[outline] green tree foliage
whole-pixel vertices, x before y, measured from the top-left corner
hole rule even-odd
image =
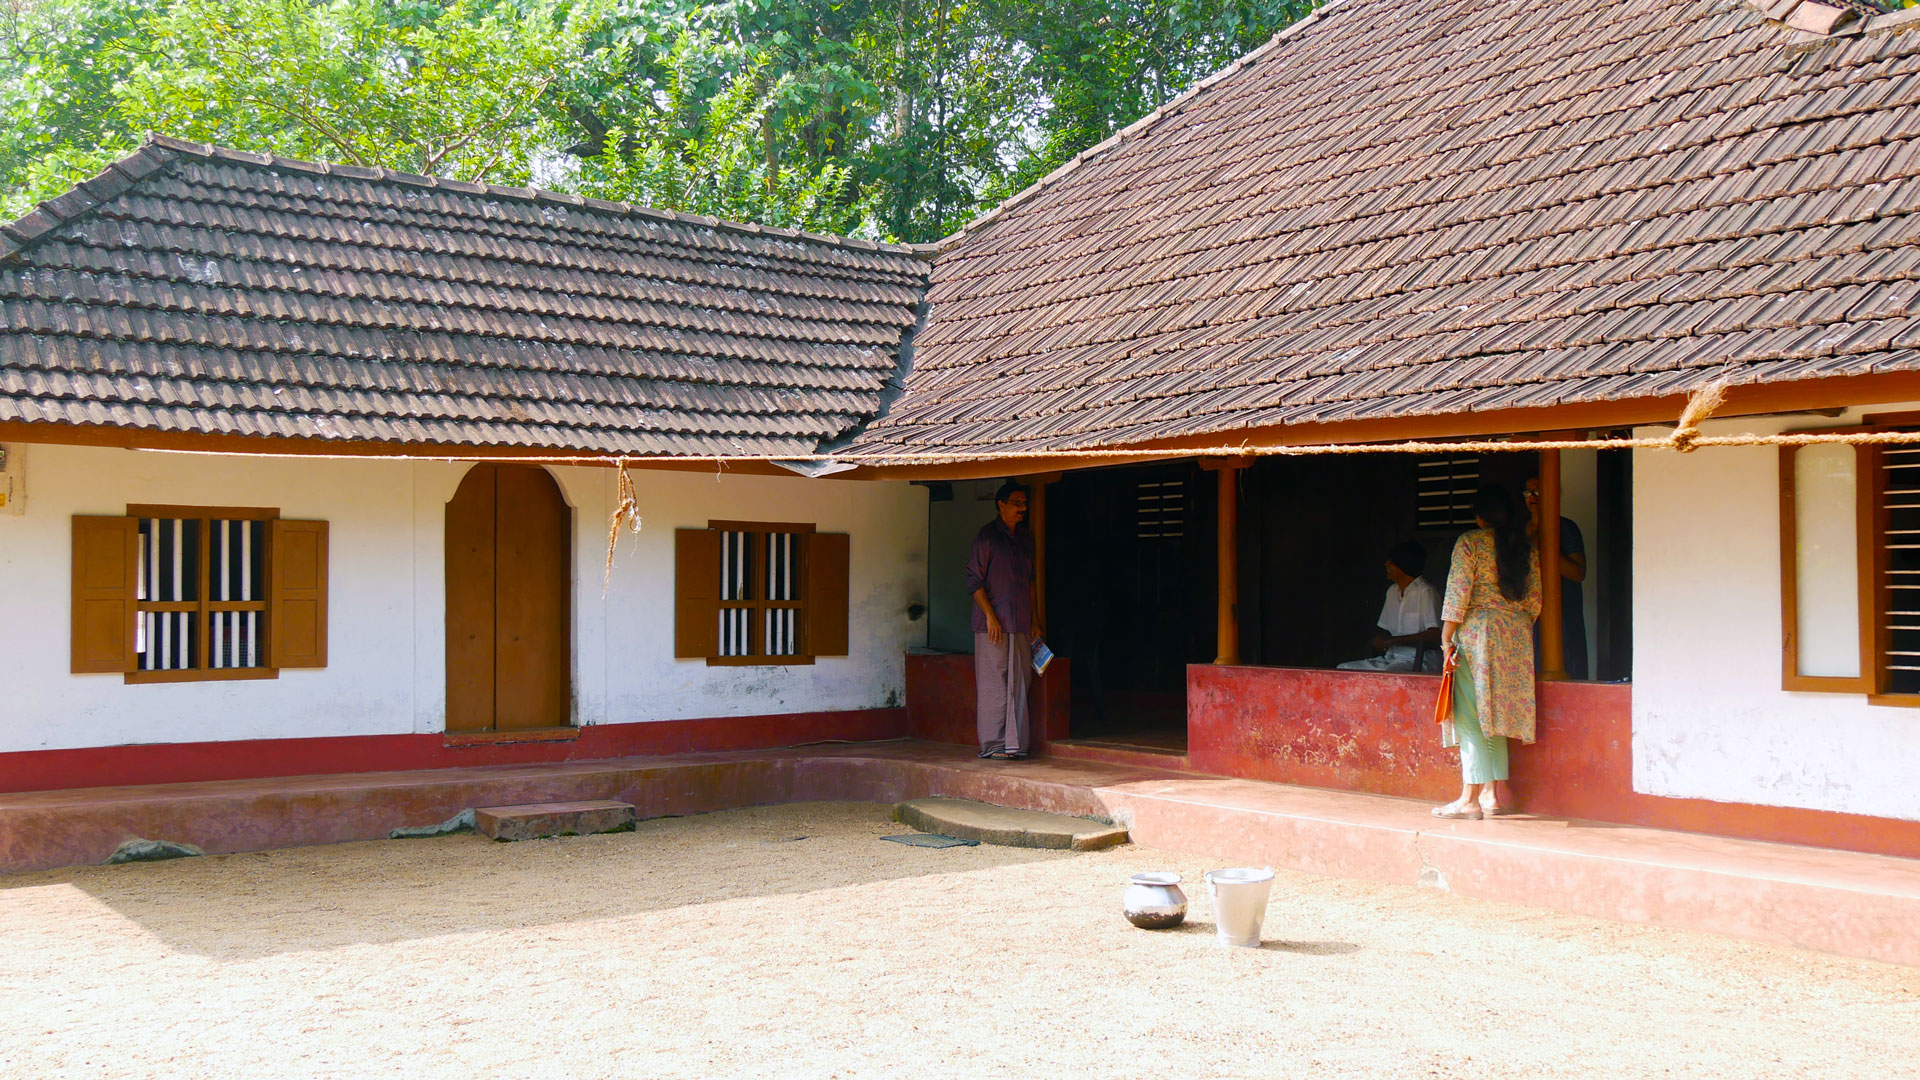
[[[667,208],[811,229],[923,241],[936,239],[1156,106],[1309,9],[1313,0],[678,0],[0,0],[0,216],[12,216],[131,151],[148,131],[273,153],[506,183],[532,183]]]
[[[784,162],[766,136],[775,132],[773,111],[790,90],[794,75],[773,75],[764,56],[748,56],[709,33],[682,32],[670,48],[657,99],[633,111],[627,123],[611,122],[598,133],[599,150],[581,164],[574,186],[606,198],[770,225],[844,234],[858,230],[870,212],[870,201],[855,197],[852,167],[832,160]],[[703,92],[717,72],[724,73],[717,92]]]
[[[579,53],[585,30],[599,23],[597,10],[589,6],[562,17],[545,4],[521,10],[458,0],[439,10],[368,0],[175,0],[165,13],[146,22],[147,43],[118,91],[118,109],[132,128],[276,153],[474,180],[526,181],[534,154],[557,138],[542,102]]]
[[[115,108],[117,86],[127,77],[133,60],[127,44],[137,40],[145,21],[164,10],[165,0],[0,0],[0,63],[0,201],[0,216],[11,217],[25,210],[35,198],[44,198],[95,172],[119,150],[136,143]]]

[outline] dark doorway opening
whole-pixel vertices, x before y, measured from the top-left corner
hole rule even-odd
[[[1214,541],[1216,496],[1212,476],[1191,462],[1073,471],[1048,488],[1047,634],[1057,650],[1072,658],[1071,737],[1183,753],[1186,746],[1186,667],[1213,660],[1216,646]]]

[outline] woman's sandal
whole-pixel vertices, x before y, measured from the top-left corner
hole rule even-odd
[[[1457,800],[1445,805],[1432,808],[1431,812],[1436,818],[1465,820],[1480,820],[1484,817],[1481,808],[1477,805],[1466,805]]]
[[[1512,816],[1519,812],[1510,804],[1495,803],[1493,800],[1482,797],[1479,801],[1478,805],[1485,817],[1493,817]]]

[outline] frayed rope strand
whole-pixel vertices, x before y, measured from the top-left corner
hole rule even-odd
[[[615,495],[616,505],[610,516],[607,550],[603,578],[603,600],[609,591],[617,542],[624,523],[631,532],[638,534],[642,529],[642,518],[639,512],[636,492],[628,470],[628,460],[623,458],[618,462]]]

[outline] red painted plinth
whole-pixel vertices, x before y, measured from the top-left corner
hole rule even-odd
[[[1459,794],[1460,778],[1457,750],[1442,750],[1432,715],[1438,676],[1239,666],[1192,665],[1188,675],[1189,759],[1196,772],[1445,802]],[[1624,684],[1556,682],[1538,684],[1537,742],[1511,747],[1512,787],[1521,810],[1530,814],[1655,827],[1912,857],[1920,856],[1920,822],[1797,809],[1650,796],[1632,790],[1631,687]]]
[[[907,732],[911,737],[928,741],[977,746],[977,703],[972,654],[909,654],[906,658],[906,696]],[[1070,671],[1068,658],[1056,656],[1045,674],[1031,683],[1029,701],[1037,747],[1068,736]]]
[[[472,737],[437,733],[130,745],[0,754],[0,793],[295,776],[592,760],[633,756],[773,748],[819,741],[863,741],[899,738],[905,734],[905,708],[876,709],[592,725],[555,739],[550,732],[532,733],[526,741],[477,741]]]

